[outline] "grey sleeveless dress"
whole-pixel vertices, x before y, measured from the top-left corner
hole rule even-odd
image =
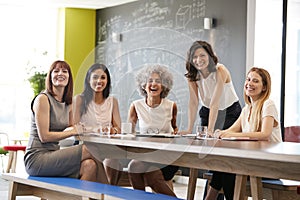
[[[35,114],[32,110],[31,123],[31,131],[29,140],[24,158],[25,168],[28,174],[34,176],[66,176],[70,177],[79,178],[80,165],[81,161],[82,150],[82,146],[78,145],[62,149],[61,150],[57,142],[52,142],[42,143],[38,135],[35,119]],[[50,124],[49,131],[62,131],[69,126],[69,114],[70,106],[63,103],[58,102],[55,98],[48,93],[43,93],[39,95],[47,95],[50,105]],[[34,100],[34,99],[31,105],[31,110]]]

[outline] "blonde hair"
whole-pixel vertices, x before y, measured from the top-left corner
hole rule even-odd
[[[267,70],[263,69],[264,68],[252,67],[247,74],[247,75],[251,72],[255,72],[262,78],[263,88],[263,89],[259,98],[255,103],[256,104],[251,104],[251,102],[250,97],[246,95],[245,90],[244,93],[244,97],[245,103],[252,107],[251,114],[252,112],[249,122],[251,125],[251,130],[254,131],[260,131],[262,122],[261,120],[262,116],[262,108],[265,101],[270,98],[269,97],[271,92],[271,79],[270,75]]]

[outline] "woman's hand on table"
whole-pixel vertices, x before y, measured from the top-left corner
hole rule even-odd
[[[219,130],[218,137],[218,138],[222,139],[223,138],[231,137],[232,136],[230,132],[220,131]]]
[[[175,128],[173,132],[172,133],[172,134],[177,135],[178,133],[178,128]]]
[[[188,130],[184,130],[182,131],[177,132],[177,134],[184,135],[191,134],[193,132]]]
[[[117,134],[121,134],[121,129],[117,127],[111,127],[110,134],[113,135]]]
[[[83,123],[77,123],[79,124],[75,124],[73,127],[76,133],[75,136],[77,136],[81,135],[86,132],[87,132],[86,128]]]

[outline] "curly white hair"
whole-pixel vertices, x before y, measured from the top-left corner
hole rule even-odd
[[[145,87],[149,78],[151,74],[156,73],[160,76],[162,83],[162,88],[163,90],[161,94],[161,98],[165,98],[170,93],[168,92],[172,89],[173,83],[173,76],[171,72],[169,71],[167,67],[159,64],[155,64],[151,65],[146,65],[140,70],[138,72],[136,76],[136,81],[138,88],[138,90],[141,96],[147,97],[147,93],[145,89]]]

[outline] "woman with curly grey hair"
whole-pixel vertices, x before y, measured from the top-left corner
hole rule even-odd
[[[149,76],[153,73],[154,73],[158,74],[162,82],[161,81],[162,89],[163,89],[160,96],[163,98],[167,97],[167,96],[173,85],[173,75],[169,72],[167,68],[160,65],[156,65],[152,66],[146,67],[141,70],[136,77],[136,84],[137,82],[139,92],[141,96],[147,97],[147,92],[145,89]]]
[[[139,121],[139,127],[141,133],[165,133],[170,133],[177,134],[178,129],[176,125],[177,109],[176,103],[166,98],[173,85],[173,76],[165,66],[159,65],[151,65],[143,68],[137,73],[136,80],[139,92],[141,96],[146,97],[135,101],[131,104],[129,112],[128,121],[132,123],[134,132],[137,121]],[[170,165],[167,166],[155,163],[151,163],[133,160],[128,164],[129,178],[134,189],[145,190],[146,185],[150,186],[156,193],[166,194],[167,195],[176,196],[167,181],[171,180],[179,167]]]

